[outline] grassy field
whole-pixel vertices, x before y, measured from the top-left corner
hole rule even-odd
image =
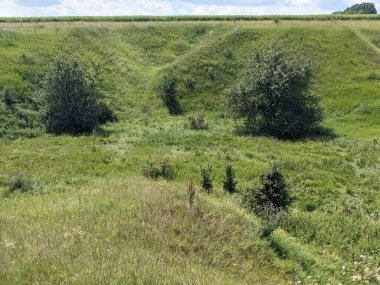
[[[292,19],[276,24],[272,21],[258,21],[220,22],[215,18],[209,22],[149,22],[145,23],[91,22],[30,23],[13,21],[0,24],[0,89],[9,88],[19,97],[11,109],[0,101],[0,284],[292,284],[300,281],[305,284],[378,284],[380,280],[380,148],[380,138],[380,30],[378,21],[301,21]],[[333,130],[334,136],[311,138],[295,142],[239,135],[240,122],[232,119],[224,94],[238,79],[254,47],[279,40],[311,59],[315,75],[312,92],[320,96],[326,116],[322,127]],[[46,134],[38,121],[41,81],[55,58],[69,55],[98,70],[103,94],[119,116],[119,122],[105,125],[90,136],[54,136]],[[261,235],[266,222],[241,207],[241,194],[227,195],[221,190],[227,155],[235,168],[240,192],[258,183],[260,174],[276,161],[283,171],[294,201],[289,212],[269,238]],[[171,117],[155,92],[155,86],[164,72],[172,67],[177,72],[184,115]],[[192,177],[199,185],[201,165],[212,163],[216,191],[210,195],[197,191],[194,207],[188,205],[187,182]],[[167,160],[177,171],[176,179],[154,181],[141,176],[146,163]],[[204,112],[210,126],[208,130],[197,131],[184,128],[188,115]],[[8,193],[14,177],[19,177],[27,186],[26,193]]]

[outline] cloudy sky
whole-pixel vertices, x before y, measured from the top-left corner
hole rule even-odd
[[[324,14],[343,9],[355,3],[360,3],[364,1],[346,0],[237,0],[233,1],[225,0],[0,0],[0,17],[25,16],[86,15],[185,15],[193,14],[196,15],[233,14],[246,15],[251,14],[256,15],[269,14]],[[380,10],[380,0],[375,0],[377,9]]]

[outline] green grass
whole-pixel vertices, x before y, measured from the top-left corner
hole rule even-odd
[[[380,135],[379,27],[377,21],[287,21],[277,25],[271,22],[217,22],[215,17],[212,22],[124,23],[111,22],[23,23],[12,22],[0,24],[0,91],[7,85],[18,94],[19,100],[12,108],[6,107],[0,95],[0,283],[9,284],[100,284],[171,284],[180,283],[203,284],[284,284],[301,280],[305,284],[352,284],[352,276],[360,274],[364,283],[376,284],[380,262],[380,146],[373,143]],[[237,135],[241,122],[232,119],[223,95],[240,75],[254,47],[272,41],[283,41],[297,52],[310,57],[316,76],[311,92],[320,95],[326,116],[323,126],[334,130],[335,138],[312,138],[296,142],[282,141],[271,138]],[[106,100],[117,111],[119,123],[105,125],[90,136],[53,136],[46,134],[38,123],[40,83],[55,57],[70,54],[92,67],[100,66],[98,75]],[[294,204],[269,238],[261,237],[266,222],[241,208],[240,193],[231,196],[222,192],[222,183],[228,154],[235,169],[240,190],[258,183],[260,174],[277,160],[289,184]],[[182,116],[170,117],[154,90],[162,74],[171,67],[175,69],[179,79],[180,100],[185,112]],[[200,166],[212,163],[216,191],[212,196],[196,191],[195,205],[191,208],[187,204],[186,183],[192,177],[200,185]],[[148,161],[159,162],[166,158],[177,170],[176,179],[169,181],[153,181],[143,177],[144,167]],[[204,112],[210,129],[197,131],[186,128],[187,116]],[[8,192],[16,173],[27,180],[22,191]]]

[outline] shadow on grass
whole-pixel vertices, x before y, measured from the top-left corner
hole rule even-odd
[[[328,141],[336,139],[338,137],[332,128],[328,128],[320,126],[314,128],[308,132],[296,137],[290,138],[292,137],[279,137],[269,133],[265,132],[261,132],[251,128],[248,128],[244,125],[237,125],[235,129],[235,134],[239,136],[265,137],[269,138],[273,138],[277,139],[281,141],[290,141],[292,142],[308,140],[318,141],[316,140],[324,141]]]

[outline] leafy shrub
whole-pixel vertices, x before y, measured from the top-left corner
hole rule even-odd
[[[237,181],[235,181],[235,173],[233,168],[232,165],[228,164],[226,167],[225,177],[224,178],[223,183],[223,187],[226,192],[231,193],[235,193],[236,191],[236,187]]]
[[[168,109],[170,114],[173,115],[178,115],[182,113],[182,111],[178,97],[177,82],[177,77],[174,71],[172,70],[171,70],[165,74],[162,78],[161,81],[158,86],[158,91],[165,105]]]
[[[169,162],[170,161],[166,159],[162,161],[157,161],[155,162],[151,161],[147,162],[145,166],[143,168],[143,175],[149,178],[156,180],[160,178],[161,177],[165,179],[173,179],[175,178],[177,173],[175,167]]]
[[[297,54],[293,53],[282,45],[273,45],[263,52],[256,51],[249,64],[246,72],[239,84],[229,92],[229,101],[236,115],[245,119],[246,127],[250,132],[268,135],[283,139],[296,139],[308,134],[314,130],[323,117],[318,98],[309,94],[308,92],[311,81],[312,73],[309,64]]]
[[[212,167],[209,163],[208,165],[205,169],[202,165],[201,170],[201,184],[202,188],[205,192],[210,193],[213,191],[213,184],[212,171]]]
[[[43,92],[45,93],[46,105],[45,123],[48,131],[55,134],[60,134],[64,133],[75,134],[90,132],[99,124],[99,120],[103,121],[110,115],[108,110],[101,106],[100,101],[100,95],[94,78],[88,69],[80,65],[76,60],[60,59],[55,64],[54,68],[48,75]]]
[[[287,186],[286,182],[281,172],[275,164],[268,173],[261,175],[261,183],[260,187],[248,189],[245,193],[243,197],[243,205],[250,210],[257,214],[261,215],[268,212],[268,211],[279,212],[286,210],[291,203],[291,199],[288,193]]]
[[[186,127],[193,130],[204,130],[208,129],[208,124],[205,118],[205,116],[203,113],[195,116],[190,116],[189,115],[187,124],[184,126]]]

